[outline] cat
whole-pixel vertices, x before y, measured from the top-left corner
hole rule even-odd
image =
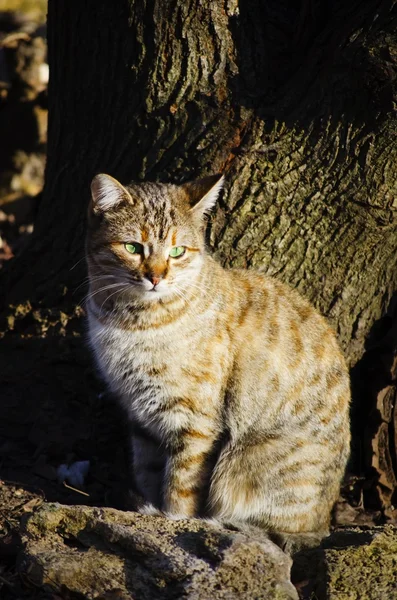
[[[302,296],[279,281],[251,270],[224,269],[205,250],[206,215],[212,210],[224,181],[219,175],[180,185],[153,183],[132,184],[125,187],[108,175],[100,174],[92,180],[86,249],[90,286],[87,302],[90,344],[102,375],[128,414],[131,435],[134,487],[145,502],[142,513],[153,508],[175,517],[211,517],[234,526],[261,527],[286,547],[290,544],[314,545],[329,532],[331,511],[338,495],[349,453],[350,438],[349,421],[350,388],[347,367],[332,330],[321,315]]]

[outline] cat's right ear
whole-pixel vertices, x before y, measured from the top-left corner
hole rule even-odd
[[[123,201],[128,201],[132,203],[132,198],[127,189],[114,178],[106,174],[98,174],[93,179],[91,183],[91,194],[92,196],[91,209],[94,214],[98,215],[114,207]]]
[[[191,207],[191,212],[196,215],[201,219],[203,218],[205,214],[209,214],[215,204],[224,183],[224,176],[220,174],[208,176],[199,180],[183,184],[183,187],[188,196]]]

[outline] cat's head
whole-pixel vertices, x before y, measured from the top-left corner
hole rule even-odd
[[[205,216],[214,205],[223,183],[223,178],[219,175],[180,185],[153,183],[132,184],[125,187],[109,175],[99,174],[92,181],[91,188],[92,198],[89,209],[87,244],[87,258],[91,281],[98,281],[106,276],[110,291],[125,290],[142,300],[158,299],[173,293],[184,293],[194,281],[201,268],[205,249]]]

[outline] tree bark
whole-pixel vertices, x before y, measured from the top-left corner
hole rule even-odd
[[[247,267],[259,267],[300,289],[333,321],[347,355],[353,364],[362,354],[365,338],[374,322],[383,315],[397,284],[396,192],[397,148],[394,114],[396,54],[394,2],[314,3],[213,1],[101,2],[78,4],[50,0],[48,22],[51,77],[48,165],[44,197],[30,248],[7,270],[9,302],[42,301],[49,306],[56,305],[61,294],[81,277],[82,268],[70,273],[69,268],[83,256],[84,220],[90,178],[98,171],[109,172],[124,181],[135,179],[185,180],[214,171],[226,171],[226,190],[214,219],[210,243],[223,264]]]
[[[3,310],[8,328],[36,319],[38,328],[44,314],[77,303],[73,292],[84,276],[84,231],[90,179],[98,172],[107,172],[124,182],[143,179],[180,182],[222,170],[226,175],[226,188],[212,219],[209,243],[223,265],[260,268],[299,289],[332,321],[351,366],[363,356],[368,335],[387,310],[397,286],[397,129],[395,117],[397,69],[396,2],[392,0],[315,1],[263,0],[88,0],[84,3],[50,0],[48,16],[49,61],[50,65],[48,154],[44,194],[31,243],[4,271],[1,284],[8,286]]]

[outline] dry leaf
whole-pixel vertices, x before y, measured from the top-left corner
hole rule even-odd
[[[41,498],[33,498],[25,504],[22,508],[23,511],[26,512],[32,512],[35,508],[39,506],[43,503],[43,499]]]

